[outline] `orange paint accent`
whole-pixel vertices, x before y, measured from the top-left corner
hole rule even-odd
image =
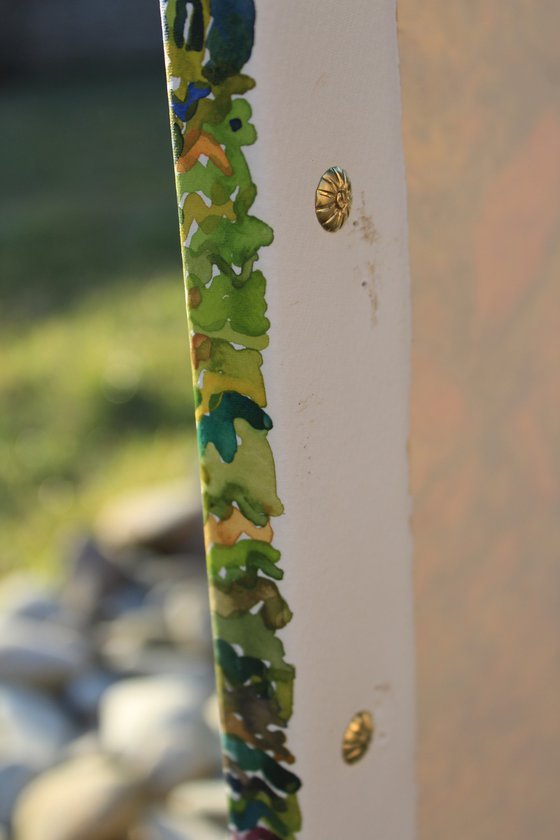
[[[236,543],[243,534],[250,538],[269,543],[271,543],[273,538],[273,530],[269,522],[264,526],[260,527],[255,525],[242,514],[238,509],[234,509],[230,517],[225,520],[218,520],[212,516],[209,516],[205,526],[205,533],[207,544],[232,545]]]
[[[226,154],[222,146],[209,134],[200,130],[194,130],[185,134],[185,150],[176,162],[176,171],[179,173],[186,173],[192,168],[202,155],[207,156],[225,175],[229,176],[233,174],[232,169]]]
[[[204,334],[196,333],[191,337],[191,361],[193,370],[197,369],[200,361],[208,359],[211,351],[211,339]]]

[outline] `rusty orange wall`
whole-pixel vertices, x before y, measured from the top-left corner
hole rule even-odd
[[[557,840],[560,836],[560,177],[560,4],[555,0],[399,0],[399,18],[404,114],[404,137],[408,171],[413,305],[412,486],[415,503],[414,519],[419,698],[420,840]]]

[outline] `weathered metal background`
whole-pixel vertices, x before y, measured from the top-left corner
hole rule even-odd
[[[419,701],[419,815],[422,840],[556,839],[560,834],[560,715],[560,599],[559,340],[560,286],[560,6],[555,0],[492,2],[481,0],[399,0],[399,16],[406,160],[408,173],[413,301],[412,483],[415,500],[414,520]]]

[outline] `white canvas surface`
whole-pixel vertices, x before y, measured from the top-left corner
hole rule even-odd
[[[410,336],[410,300],[395,3],[391,0],[336,1],[262,0],[258,5],[256,45],[247,70],[258,82],[250,95],[259,141],[246,152],[259,193],[252,212],[274,228],[274,243],[261,251],[259,266],[267,278],[271,344],[264,354],[264,373],[274,427],[268,436],[276,459],[279,494],[286,513],[274,521],[275,545],[281,550],[285,579],[282,590],[295,616],[282,635],[288,656],[297,669],[294,714],[288,730],[289,745],[297,757],[304,840],[337,840],[354,837],[382,840],[413,840],[414,829],[414,691],[411,559],[407,454]],[[343,230],[335,234],[323,232],[314,215],[314,192],[320,176],[331,164],[346,168],[353,186],[353,211]],[[349,767],[341,759],[342,734],[354,712],[372,710],[377,728],[373,746],[360,763]]]

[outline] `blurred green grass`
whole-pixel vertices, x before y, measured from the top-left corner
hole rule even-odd
[[[122,492],[183,476],[191,468],[194,455],[193,410],[164,79],[152,76],[43,83],[4,89],[0,95],[0,151],[3,162],[0,216],[0,568],[29,567],[56,572],[62,543],[68,534],[90,527],[99,508]]]

